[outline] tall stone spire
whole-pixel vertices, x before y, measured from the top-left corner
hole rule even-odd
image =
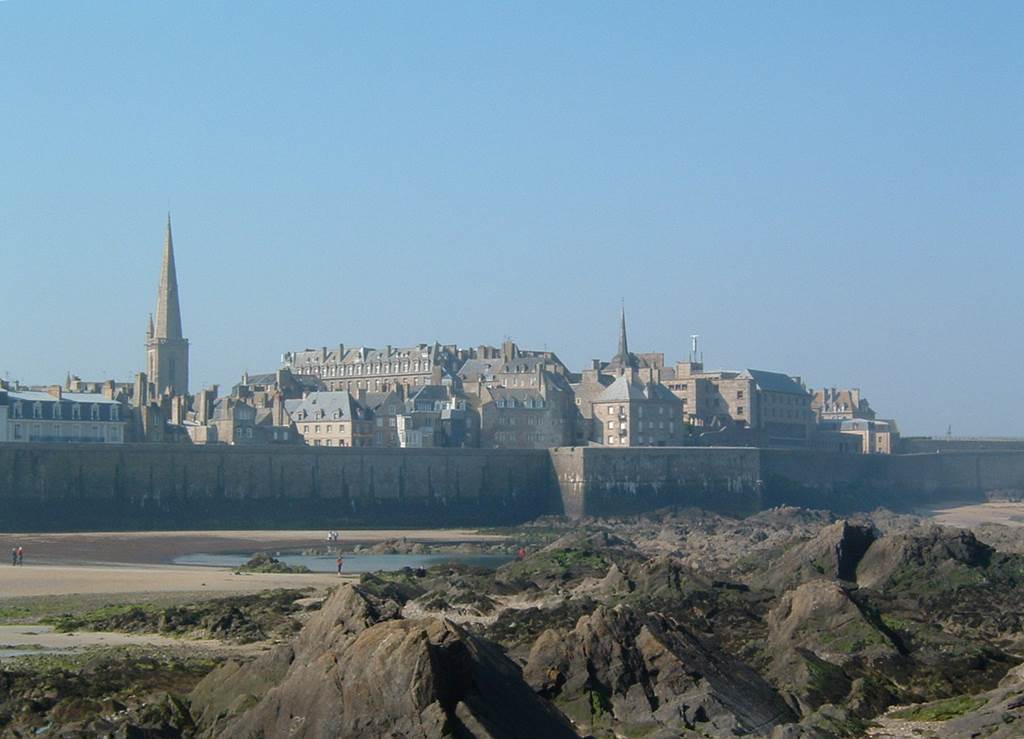
[[[175,396],[186,395],[188,390],[188,366],[189,342],[182,335],[177,279],[174,259],[170,215],[168,214],[155,321],[151,315],[147,330],[146,345],[147,357],[146,365],[151,391],[149,397],[159,397],[167,393]]]
[[[159,338],[182,339],[182,332],[177,281],[173,249],[173,244],[170,214],[168,213],[161,274],[158,296],[154,337]]]

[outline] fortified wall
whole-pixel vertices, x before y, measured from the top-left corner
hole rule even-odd
[[[511,525],[546,514],[578,516],[628,514],[669,506],[698,506],[739,516],[782,503],[847,512],[885,506],[897,509],[949,500],[980,500],[992,493],[1024,494],[1024,451],[989,451],[896,455],[837,455],[817,451],[714,447],[617,449],[582,447],[537,450],[439,449],[333,449],[309,447],[246,447],[143,444],[111,446],[84,445],[0,444],[0,531],[222,528],[344,528],[382,526],[434,527]]]
[[[561,510],[548,453],[544,450],[415,449],[326,449],[302,446],[286,447],[194,446],[151,444],[97,445],[0,444],[0,530],[196,528],[319,528],[370,526],[443,526],[511,524]]]

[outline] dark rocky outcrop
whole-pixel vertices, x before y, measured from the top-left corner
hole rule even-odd
[[[871,526],[851,523],[845,519],[822,528],[811,540],[793,546],[770,565],[763,583],[771,588],[782,591],[813,579],[821,578],[854,582],[857,578],[857,567],[877,537]]]
[[[561,708],[584,732],[611,732],[628,735],[642,734],[675,735],[695,730],[710,735],[738,733],[768,734],[773,726],[794,719],[790,709],[753,669],[703,641],[669,617],[654,613],[642,614],[625,607],[610,608],[602,606],[580,620],[567,634],[551,630],[541,635],[531,651],[523,674],[533,687]]]
[[[566,719],[528,688],[518,668],[495,645],[443,619],[402,619],[399,602],[348,584],[337,591],[298,636],[285,674],[252,705],[236,710],[223,704],[224,692],[218,684],[246,679],[249,672],[267,667],[257,662],[230,673],[225,670],[213,673],[193,691],[193,701],[205,736],[241,737],[264,736],[331,737],[395,736],[416,737],[458,736],[535,737],[576,736]]]

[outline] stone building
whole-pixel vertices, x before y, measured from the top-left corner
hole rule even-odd
[[[124,443],[128,405],[112,394],[64,392],[62,386],[54,385],[46,391],[11,389],[5,386],[0,387],[0,442],[100,443],[119,444]]]
[[[477,414],[469,407],[465,398],[455,393],[451,382],[441,385],[429,385],[416,390],[404,403],[404,411],[396,418],[399,446],[406,448],[453,447],[477,446],[479,439],[479,422]]]
[[[401,446],[398,427],[399,418],[403,415],[406,403],[404,385],[386,392],[366,392],[361,397],[361,402],[369,409],[373,416],[374,426],[373,446],[384,448],[396,448]]]
[[[674,370],[665,372],[663,382],[681,401],[684,420],[707,443],[747,443],[761,445],[806,445],[813,433],[816,419],[811,407],[811,397],[799,378],[776,372],[751,369],[736,371],[723,370],[705,371],[702,363],[692,357],[686,361],[677,362]]]
[[[664,355],[660,353],[635,354],[629,350],[624,307],[620,314],[617,352],[608,363],[595,359],[572,386],[575,417],[573,443],[580,444],[590,443],[611,446],[677,446],[686,442],[681,403],[661,382],[664,369]]]
[[[146,366],[149,379],[152,384],[154,396],[169,394],[175,396],[184,396],[188,394],[189,375],[189,341],[182,336],[182,330],[170,216],[168,214],[155,320],[150,316],[146,339]]]
[[[862,398],[860,388],[839,388],[829,387],[813,391],[811,406],[818,421],[830,421],[858,419],[874,420],[876,416],[866,398]]]
[[[899,436],[895,422],[862,418],[828,420],[821,423],[822,435],[838,432],[841,436],[859,438],[859,450],[865,454],[892,454],[896,447]]]
[[[559,375],[538,368],[535,373],[536,384],[529,387],[486,386],[472,400],[479,416],[480,432],[480,446],[487,448],[545,448],[572,444],[574,413],[571,388],[566,379]]]
[[[641,380],[637,369],[628,366],[593,402],[591,441],[608,446],[678,446],[683,444],[685,435],[682,422],[682,407],[679,399],[660,383]]]
[[[440,384],[443,378],[451,376],[469,355],[454,346],[445,346],[435,343],[404,347],[393,347],[389,345],[380,350],[367,347],[347,348],[343,345],[284,353],[282,357],[283,365],[297,375],[306,375],[318,378],[328,390],[356,392],[362,390],[369,392],[386,392],[401,386],[407,390],[425,385]]]
[[[294,428],[304,443],[311,446],[340,447],[368,447],[373,445],[374,423],[371,411],[353,394],[347,391],[312,392],[302,399],[285,401],[285,407]]]

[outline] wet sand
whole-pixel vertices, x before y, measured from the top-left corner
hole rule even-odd
[[[0,560],[0,607],[15,605],[19,599],[68,595],[133,595],[180,594],[183,601],[280,588],[298,589],[331,587],[346,579],[327,573],[295,574],[235,574],[228,568],[184,566],[170,564],[176,556],[197,553],[244,553],[326,547],[324,531],[197,531],[193,532],[117,532],[30,534],[0,534],[0,553],[6,557],[14,546],[25,547],[25,564],[20,567],[11,566],[8,560]],[[366,530],[342,533],[342,548],[400,538],[426,543],[501,542],[503,536],[479,533],[470,529],[442,529],[434,530]]]
[[[35,624],[31,625],[0,625],[0,658],[55,651],[64,652],[76,651],[89,647],[116,647],[137,646],[160,647],[172,649],[186,648],[191,651],[202,650],[218,655],[237,656],[258,654],[269,648],[266,643],[253,643],[241,645],[231,644],[211,639],[200,639],[182,640],[156,634],[138,634],[107,632],[83,632],[63,633],[54,631],[50,626]]]
[[[253,553],[259,551],[274,552],[285,549],[306,549],[326,546],[326,531],[224,531],[144,532],[42,533],[0,534],[0,556],[9,557],[11,547],[23,546],[27,564],[50,564],[67,566],[125,564],[169,564],[178,556],[197,553]],[[381,530],[341,531],[341,547],[348,549],[357,544],[370,544],[389,539],[405,538],[411,541],[428,543],[499,542],[506,538],[499,535],[483,534],[471,529]],[[0,568],[10,562],[0,558]]]
[[[118,565],[98,566],[64,566],[27,564],[18,568],[8,565],[0,568],[0,604],[9,603],[9,599],[48,595],[158,593],[194,593],[197,598],[255,592],[278,588],[296,589],[332,587],[345,579],[334,574],[319,573],[303,574],[279,574],[259,573],[236,575],[229,569],[165,565],[133,566]]]

